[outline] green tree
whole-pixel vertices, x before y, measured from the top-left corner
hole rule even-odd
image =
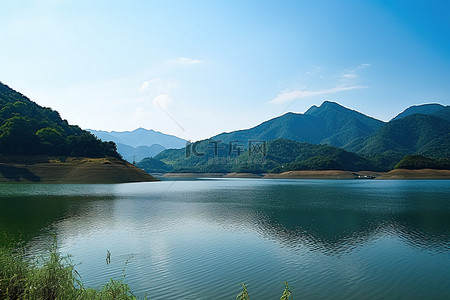
[[[36,122],[25,117],[20,117],[16,116],[6,120],[0,128],[0,152],[11,154],[29,154],[33,153],[37,151],[39,147],[39,139],[35,132]]]
[[[63,147],[65,143],[65,138],[62,133],[54,128],[48,127],[44,127],[46,128],[39,129],[36,133],[40,141],[41,146],[41,150],[43,153],[56,154],[62,154],[63,150]]]

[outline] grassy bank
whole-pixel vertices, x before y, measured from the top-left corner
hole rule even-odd
[[[130,290],[129,286],[120,280],[112,280],[107,284],[98,290],[84,287],[80,277],[76,271],[72,262],[68,256],[62,256],[57,250],[56,246],[52,246],[47,255],[41,259],[27,260],[23,254],[22,250],[19,250],[15,247],[10,247],[0,246],[0,299],[6,299],[10,300],[17,299],[55,300],[64,299],[71,300],[96,299],[100,300],[105,299],[115,299],[119,300],[124,299],[130,300],[137,299]]]
[[[100,289],[94,289],[85,287],[69,256],[64,256],[59,253],[55,243],[49,250],[46,256],[33,260],[27,259],[23,252],[23,248],[0,245],[0,299],[15,300],[13,299],[34,300],[96,300],[111,299],[120,300],[124,299],[129,300],[139,299],[131,291],[129,286],[121,280],[112,280]],[[281,296],[280,300],[286,300],[293,299],[293,295],[286,281],[285,288]],[[237,295],[236,299],[249,300],[250,298],[246,285],[242,283],[242,291]]]
[[[158,181],[156,179],[142,170],[132,165],[127,162],[113,157],[101,158],[68,157],[30,156],[10,156],[0,155],[0,182],[31,182],[54,183],[117,183]]]

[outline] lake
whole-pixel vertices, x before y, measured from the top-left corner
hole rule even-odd
[[[84,283],[91,287],[98,287],[113,279],[125,278],[134,293],[141,297],[146,294],[152,299],[234,299],[240,290],[239,282],[246,282],[251,299],[279,299],[284,288],[283,282],[288,281],[294,292],[294,299],[450,299],[450,180],[287,180],[255,179],[206,179],[202,180],[179,180],[145,183],[103,185],[37,184],[0,184],[0,229],[25,242],[31,255],[41,255],[55,237],[62,253],[71,255]],[[111,263],[106,265],[106,251],[111,251]]]

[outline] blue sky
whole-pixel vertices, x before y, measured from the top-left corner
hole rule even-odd
[[[0,1],[0,81],[23,93],[39,104],[58,110],[63,118],[84,128],[122,131],[143,127],[193,140],[209,137],[224,131],[248,128],[289,111],[302,113],[312,106],[330,100],[386,121],[410,105],[434,102],[450,105],[450,1],[301,1],[236,1],[232,0],[154,1]]]

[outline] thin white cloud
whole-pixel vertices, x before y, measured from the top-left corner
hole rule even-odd
[[[344,79],[353,79],[358,78],[358,75],[354,73],[344,73],[346,74],[341,74],[341,77]]]
[[[180,57],[169,61],[171,62],[171,63],[183,65],[187,65],[200,64],[204,62],[201,60],[185,57]]]
[[[310,97],[337,93],[347,91],[367,88],[368,87],[360,84],[360,78],[359,71],[366,68],[372,65],[365,63],[357,66],[351,69],[345,70],[337,74],[338,82],[335,87],[325,89],[317,90],[308,90],[304,89],[288,90],[283,91],[276,97],[269,102],[274,104],[278,104],[296,100]],[[320,71],[320,67],[316,67],[314,71],[307,72],[307,75]]]
[[[153,98],[152,102],[154,106],[162,108],[166,110],[169,104],[172,103],[172,99],[166,94],[163,94],[159,95],[154,98]]]
[[[318,90],[314,91],[302,90],[289,91],[285,91],[281,93],[275,98],[270,101],[270,103],[277,104],[284,103],[286,102],[304,98],[321,95],[332,94],[345,91],[360,89],[367,88],[366,86],[357,85],[353,86],[339,86],[327,89]]]
[[[176,83],[173,82],[169,80],[165,80],[158,78],[152,78],[154,79],[147,80],[142,83],[139,89],[140,92],[143,93],[147,94],[148,96],[152,98],[157,95],[164,94],[169,94],[172,89],[176,87]]]
[[[148,81],[144,81],[141,86],[139,90],[141,91],[139,92],[144,92],[149,87],[149,83]]]
[[[350,80],[354,80],[359,78],[359,76],[358,72],[361,70],[371,66],[370,64],[364,63],[365,64],[361,64],[356,67],[352,69],[347,70],[340,74],[340,77],[342,81]]]

